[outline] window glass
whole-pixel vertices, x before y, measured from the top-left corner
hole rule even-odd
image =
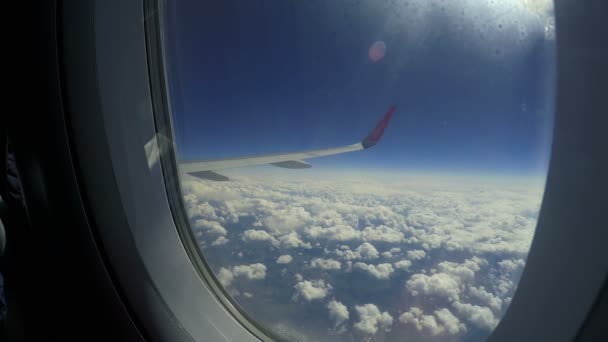
[[[555,36],[551,0],[248,1],[167,1],[164,16],[165,52],[175,143],[182,169],[181,184],[188,216],[202,254],[232,299],[260,325],[288,339],[303,341],[484,340],[498,324],[508,307],[525,264],[541,204],[550,151],[555,80]],[[355,145],[368,135],[392,104],[397,108],[380,141],[369,148],[317,158],[299,158],[286,164],[236,166],[232,162],[240,158]],[[190,161],[226,160],[198,173],[186,167]]]

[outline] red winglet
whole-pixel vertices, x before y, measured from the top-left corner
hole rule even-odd
[[[381,120],[365,139],[361,142],[364,148],[368,148],[378,143],[382,136],[386,127],[387,127],[390,120],[396,109],[396,105],[391,105]]]

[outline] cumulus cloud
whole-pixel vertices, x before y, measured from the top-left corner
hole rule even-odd
[[[309,212],[304,207],[293,205],[273,209],[269,211],[270,215],[263,218],[262,221],[265,226],[276,232],[289,232],[297,230],[307,225],[307,223],[314,222]]]
[[[276,261],[277,264],[288,264],[292,262],[293,258],[289,255],[282,255],[278,257]]]
[[[486,260],[478,257],[473,257],[466,260],[461,264],[454,262],[450,262],[446,261],[439,263],[437,268],[441,272],[447,273],[459,278],[462,281],[471,281],[474,279],[475,273],[482,268],[480,267],[488,264]]]
[[[334,251],[335,255],[340,258],[346,261],[350,261],[360,259],[370,260],[379,258],[380,254],[376,248],[369,242],[365,242],[360,245],[354,250],[350,250],[348,246],[342,246]]]
[[[445,298],[451,301],[459,299],[461,290],[459,281],[450,275],[444,273],[432,274],[434,275],[416,274],[412,275],[406,283],[406,287],[413,296],[416,296],[420,294],[429,295],[433,295]]]
[[[323,279],[308,281],[310,280],[304,280],[297,283],[294,287],[296,289],[296,293],[294,294],[293,299],[296,300],[300,297],[304,298],[308,302],[325,298],[328,295],[332,288],[331,284],[326,284]]]
[[[495,311],[499,311],[502,308],[503,302],[500,298],[487,291],[484,286],[477,287],[471,286],[467,288],[471,297],[477,299]]]
[[[229,239],[228,239],[223,236],[219,236],[216,240],[213,241],[211,245],[214,246],[218,246],[223,245],[229,242]]]
[[[355,310],[359,317],[359,321],[354,324],[353,327],[365,333],[371,334],[375,334],[379,330],[390,331],[393,323],[393,318],[387,311],[381,312],[376,305],[372,304],[367,304],[360,306],[355,306]]]
[[[428,295],[432,295],[444,298],[449,301],[456,301],[460,300],[462,291],[465,289],[465,285],[474,280],[475,272],[480,270],[481,265],[487,264],[486,260],[476,257],[465,260],[462,264],[444,261],[438,264],[437,269],[432,270],[432,274],[429,275],[421,273],[414,274],[406,283],[407,288],[414,297],[420,294]]]
[[[427,196],[424,200],[424,204],[412,209],[407,217],[407,222],[412,227],[413,239],[417,240],[426,249],[444,248],[449,251],[466,251],[476,254],[490,253],[508,255],[525,255],[529,249],[536,222],[536,216],[528,213],[540,204],[540,192],[519,193],[494,190],[475,193],[475,196],[468,196],[466,191],[445,193],[440,192]]]
[[[230,286],[234,279],[238,277],[243,277],[247,279],[254,280],[258,280],[266,278],[266,266],[260,263],[254,263],[256,264],[234,266],[232,269],[222,267],[217,274],[217,278],[224,287]]]
[[[199,230],[211,235],[218,235],[225,236],[227,233],[226,229],[219,224],[218,222],[206,220],[207,219],[197,219],[194,223],[194,229],[195,231]]]
[[[344,260],[348,261],[352,260],[359,259],[361,258],[360,254],[349,249],[336,249],[335,252],[336,255]]]
[[[413,324],[417,330],[421,331],[423,330],[427,333],[433,336],[439,334],[444,331],[441,326],[439,326],[434,316],[430,315],[424,315],[423,310],[417,307],[411,307],[410,310],[400,315],[399,321],[406,324]]]
[[[361,232],[348,225],[337,225],[330,227],[325,228],[318,226],[313,226],[306,228],[304,232],[309,238],[316,239],[322,239],[336,241],[342,241],[361,240]]]
[[[384,263],[376,265],[371,264],[367,264],[360,262],[358,262],[353,265],[354,268],[362,270],[366,272],[374,277],[378,279],[389,279],[394,270],[392,265],[388,263]]]
[[[525,263],[526,262],[522,259],[506,259],[499,262],[498,261],[498,266],[504,271],[510,273],[519,270],[519,269],[524,267]]]
[[[267,269],[265,265],[260,263],[256,263],[254,264],[233,266],[233,273],[235,277],[242,276],[248,279],[253,279],[257,280],[265,278]]]
[[[494,287],[496,293],[501,297],[503,297],[514,289],[515,285],[513,281],[509,279],[505,279],[504,275],[495,280],[493,287]]]
[[[362,258],[365,259],[375,259],[379,257],[379,253],[377,250],[371,243],[365,242],[356,248],[355,252]]]
[[[412,266],[412,262],[409,260],[403,259],[405,260],[401,260],[394,263],[395,268],[402,270],[407,270]]]
[[[228,269],[221,267],[217,275],[218,280],[220,281],[221,285],[225,287],[229,286],[232,282],[234,278],[233,273]]]
[[[443,326],[445,330],[448,334],[454,335],[467,330],[465,324],[460,322],[458,318],[451,313],[451,311],[446,308],[441,308],[443,309],[436,310],[434,314],[437,318],[437,319]]]
[[[366,241],[377,242],[398,243],[404,240],[404,233],[397,229],[385,226],[373,227],[367,227],[362,230],[358,230],[349,225],[341,224],[324,228],[320,226],[312,226],[305,229],[304,233],[309,237],[315,239],[322,239],[336,241]]]
[[[495,325],[512,295],[532,239],[542,193],[542,185],[535,189],[501,184],[479,185],[478,179],[470,184],[430,181],[426,182],[417,177],[412,181],[393,179],[389,182],[358,178],[351,181],[341,176],[333,180],[299,178],[290,173],[288,178],[248,174],[228,182],[205,182],[188,178],[184,184],[185,204],[199,243],[203,246],[225,245],[243,248],[237,244],[248,243],[268,244],[274,248],[256,248],[252,250],[262,255],[238,252],[243,259],[252,257],[256,260],[274,260],[280,264],[297,255],[314,258],[300,274],[295,274],[294,299],[301,298],[305,301],[320,301],[329,295],[340,296],[337,277],[353,270],[380,279],[390,279],[398,269],[413,273],[404,282],[405,288],[427,311],[418,315],[413,311],[411,326],[430,335],[434,326],[444,334],[456,334],[463,331],[465,323],[486,330]],[[238,279],[263,279],[268,271],[263,264],[264,268],[245,265],[222,268],[216,273],[223,286],[234,284]],[[352,328],[371,333],[373,320],[362,319]],[[239,226],[228,233],[225,227],[236,223],[249,226],[241,234]],[[283,268],[284,281],[289,281],[292,268]],[[375,264],[381,256],[392,263]],[[340,297],[345,306],[358,305]],[[397,311],[397,307],[386,307],[386,314]],[[304,280],[303,274],[309,279],[324,276],[325,280]],[[334,269],[342,272],[320,272],[319,269]],[[219,248],[210,248],[208,253],[218,253]],[[376,331],[385,328],[376,322]],[[480,256],[492,261],[491,265]]]
[[[311,261],[310,267],[315,268],[317,268],[325,270],[337,270],[341,269],[341,264],[339,261],[331,259],[316,258]]]
[[[278,240],[279,245],[283,248],[304,248],[308,249],[312,248],[311,244],[303,241],[300,237],[296,232],[292,232],[287,234],[286,234],[279,237]]]
[[[346,306],[340,302],[335,300],[331,300],[328,304],[327,307],[329,311],[329,316],[332,321],[334,321],[334,326],[338,326],[349,319],[349,312]]]
[[[278,242],[272,235],[267,232],[263,230],[258,230],[251,229],[244,231],[242,234],[242,240],[246,242],[255,241],[263,241],[268,242],[274,246],[278,246]]]
[[[410,310],[400,315],[399,321],[405,324],[411,324],[415,326],[417,330],[429,335],[432,336],[443,334],[455,335],[466,330],[466,326],[446,308],[436,310],[433,315],[425,315],[422,309],[413,306]]]
[[[200,219],[201,229],[212,222],[218,224],[207,229],[215,234],[222,234],[222,223],[239,222],[241,216],[254,217],[256,230],[262,228],[277,241],[264,237],[272,244],[279,244],[285,248],[297,247],[307,248],[307,243],[311,244],[321,241],[408,243],[416,244],[428,251],[433,249],[444,248],[448,251],[466,251],[475,254],[493,253],[521,258],[528,251],[535,225],[537,214],[542,192],[529,189],[514,191],[504,189],[498,186],[487,187],[481,192],[474,186],[455,188],[450,184],[428,185],[418,179],[413,183],[401,185],[395,182],[374,184],[357,182],[348,183],[343,180],[329,182],[297,181],[275,179],[270,183],[264,178],[239,179],[232,182],[206,182],[187,180],[184,184],[185,197],[190,217]],[[400,194],[399,200],[390,195],[395,193]],[[372,197],[374,205],[369,205]]]
[[[407,251],[407,257],[412,260],[420,260],[426,257],[426,254],[424,250],[409,250],[411,251]]]
[[[384,225],[377,227],[367,227],[362,230],[360,239],[364,241],[373,241],[392,243],[401,243],[404,239],[404,233],[396,229]]]
[[[454,308],[459,313],[464,316],[467,320],[477,327],[482,329],[491,330],[495,328],[498,323],[498,321],[492,312],[489,308],[456,301],[452,304]]]

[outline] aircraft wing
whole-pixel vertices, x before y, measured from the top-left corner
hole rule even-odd
[[[256,165],[269,164],[274,166],[293,169],[309,168],[312,166],[303,160],[338,154],[366,149],[371,147],[378,143],[382,136],[396,108],[393,104],[384,115],[373,130],[362,140],[354,144],[338,147],[287,153],[282,153],[234,158],[183,162],[180,165],[182,171],[196,177],[204,179],[219,181],[227,181],[228,178],[215,172],[216,171],[225,169]]]

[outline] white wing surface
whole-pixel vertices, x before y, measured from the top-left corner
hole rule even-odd
[[[367,149],[378,143],[382,136],[396,108],[393,104],[384,115],[373,130],[362,141],[349,145],[324,149],[295,152],[242,157],[184,162],[180,164],[181,171],[199,178],[218,181],[227,181],[228,178],[215,172],[220,170],[247,166],[267,164],[285,168],[298,169],[312,167],[303,160],[314,158]]]

